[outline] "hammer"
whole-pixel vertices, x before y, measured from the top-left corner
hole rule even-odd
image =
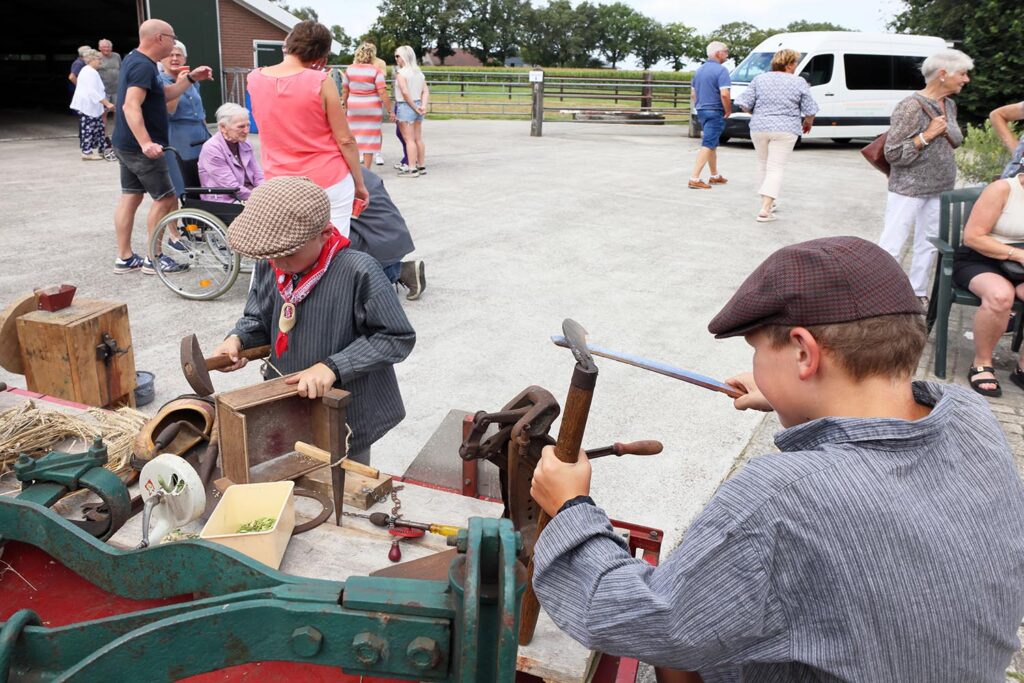
[[[598,372],[586,342],[586,330],[578,323],[570,319],[564,319],[562,328],[564,336],[577,362],[574,369],[555,448],[555,454],[562,462],[575,463],[578,459]],[[533,637],[539,615],[540,606],[532,585],[534,567],[532,558],[527,568],[528,582],[522,599],[519,645],[529,644]],[[538,539],[551,518],[542,509],[538,515],[536,535]]]
[[[208,396],[214,393],[214,389],[209,371],[233,365],[233,361],[227,354],[204,358],[196,334],[191,334],[182,338],[180,348],[180,358],[183,373],[190,386],[198,396]],[[265,345],[242,350],[239,354],[240,358],[251,359],[259,359],[268,356],[270,352],[270,345]]]

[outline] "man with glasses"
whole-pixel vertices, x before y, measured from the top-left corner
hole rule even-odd
[[[133,253],[131,241],[134,216],[146,192],[154,201],[147,218],[147,227],[150,235],[163,217],[177,206],[177,199],[169,176],[163,147],[168,144],[168,127],[167,100],[176,98],[196,81],[212,79],[212,69],[207,66],[182,69],[175,83],[163,86],[155,63],[171,54],[176,38],[172,27],[166,21],[151,19],[142,23],[139,30],[139,47],[128,55],[122,63],[118,80],[113,147],[120,164],[121,195],[114,216],[118,252],[113,271],[118,274],[140,271],[154,275],[157,268],[176,271],[185,268],[167,256],[161,256],[159,264]]]

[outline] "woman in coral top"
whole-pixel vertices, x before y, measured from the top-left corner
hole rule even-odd
[[[262,164],[266,179],[282,176],[306,176],[325,190],[331,202],[331,222],[347,238],[354,199],[368,200],[368,192],[362,178],[357,143],[349,128],[336,85],[324,70],[332,39],[327,27],[315,21],[304,21],[295,25],[285,40],[283,61],[277,65],[254,70],[248,76],[247,89],[260,138]]]

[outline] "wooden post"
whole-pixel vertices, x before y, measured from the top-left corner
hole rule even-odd
[[[649,110],[652,108],[653,98],[653,74],[649,71],[644,71],[642,76],[641,105],[641,109],[645,110]]]
[[[532,137],[542,137],[542,130],[544,111],[544,80],[532,82],[533,87],[532,92],[532,109],[531,132]]]

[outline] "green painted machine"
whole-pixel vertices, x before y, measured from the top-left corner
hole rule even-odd
[[[515,678],[520,599],[525,586],[525,571],[516,558],[522,545],[510,519],[473,518],[453,541],[458,553],[450,566],[447,582],[381,577],[353,577],[343,582],[302,578],[275,571],[228,548],[203,541],[185,541],[132,551],[116,550],[48,508],[47,489],[35,489],[39,496],[0,499],[0,538],[6,546],[32,545],[105,591],[125,599],[142,600],[182,596],[182,602],[54,627],[43,626],[34,611],[8,604],[0,631],[0,680],[79,681],[118,680],[170,681],[251,662],[311,663],[340,668],[344,675],[459,683],[511,683]],[[89,472],[82,472],[77,479],[89,483]]]

